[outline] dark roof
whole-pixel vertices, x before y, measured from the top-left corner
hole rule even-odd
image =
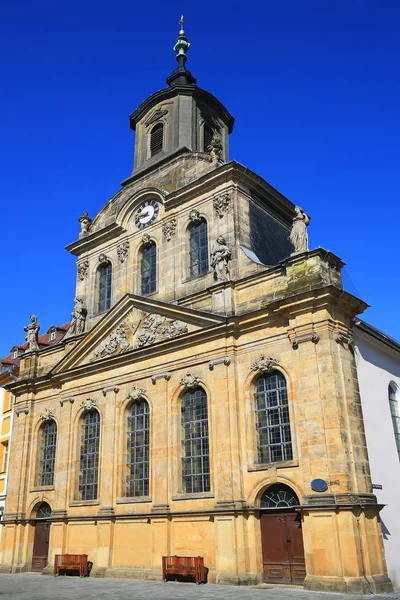
[[[40,335],[38,338],[38,343],[40,349],[55,345],[59,343],[63,338],[68,330],[70,324],[69,322],[60,326],[56,325],[52,325],[45,334]],[[20,355],[17,359],[12,359],[12,351],[9,355],[3,358],[0,358],[0,364],[7,365],[15,365],[19,364]],[[21,351],[21,355],[26,351],[28,347],[28,343],[26,342],[19,345],[14,345],[11,350],[17,349]],[[50,340],[50,333],[52,330],[56,330],[57,334],[54,340]]]

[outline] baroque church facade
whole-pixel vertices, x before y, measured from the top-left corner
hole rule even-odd
[[[367,306],[342,288],[342,260],[324,249],[308,250],[306,234],[307,215],[255,173],[227,157],[233,118],[217,98],[199,87],[186,66],[187,39],[182,28],[175,46],[178,66],[167,80],[167,87],[147,98],[129,118],[135,134],[134,172],[92,221],[86,212],[82,215],[79,239],[66,248],[78,259],[75,304],[67,334],[48,348],[36,345],[38,322],[33,316],[27,329],[29,348],[20,358],[18,378],[8,386],[16,400],[6,510],[3,522],[1,572],[51,571],[55,553],[87,554],[93,565],[92,575],[150,578],[160,578],[163,555],[203,556],[209,582],[246,584],[267,583],[303,583],[307,589],[371,593],[391,590],[384,556],[378,503],[372,489],[351,335],[351,320]]]

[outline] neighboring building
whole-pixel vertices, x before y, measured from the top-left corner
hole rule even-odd
[[[400,493],[400,344],[365,322],[357,320],[354,329],[354,341],[356,361],[372,481],[373,485],[383,487],[374,489],[378,502],[386,506],[380,512],[385,551],[389,575],[395,587],[400,588],[400,522],[397,510]]]
[[[390,591],[385,562],[378,505],[372,491],[354,357],[350,345],[352,319],[367,305],[342,289],[342,260],[322,248],[308,251],[305,226],[306,216],[260,176],[234,161],[228,162],[228,147],[234,119],[218,99],[199,87],[185,66],[188,43],[182,30],[176,45],[178,67],[167,80],[168,87],[149,96],[129,118],[135,135],[134,172],[92,221],[85,212],[80,219],[81,235],[67,249],[77,257],[77,280],[72,323],[64,339],[52,346],[33,351],[36,320],[30,324],[31,347],[20,359],[19,379],[8,387],[16,398],[10,473],[3,539],[3,572],[51,570],[55,553],[86,553],[94,564],[92,575],[160,578],[162,555],[204,556],[210,582],[250,584],[258,582],[303,583],[306,588],[364,593]],[[304,248],[294,253],[289,237],[294,220]]]

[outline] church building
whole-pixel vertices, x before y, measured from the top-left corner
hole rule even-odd
[[[254,172],[229,158],[229,137],[235,121],[222,102],[199,86],[186,66],[189,44],[182,26],[175,47],[177,67],[167,79],[167,87],[149,96],[130,116],[130,126],[135,132],[134,169],[122,186],[93,219],[85,212],[80,218],[80,237],[66,248],[77,261],[75,301],[68,330],[48,346],[38,345],[39,314],[26,328],[28,349],[19,357],[19,373],[7,387],[15,399],[7,499],[1,543],[1,572],[52,571],[55,553],[86,554],[93,565],[91,576],[160,579],[163,555],[203,556],[209,582],[248,585],[260,583],[303,584],[307,589],[361,593],[389,592],[392,588],[386,567],[379,513],[382,507],[373,494],[352,340],[351,320],[368,306],[343,289],[340,258],[322,248],[308,250],[308,215]]]

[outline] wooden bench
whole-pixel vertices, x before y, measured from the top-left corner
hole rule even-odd
[[[170,556],[162,556],[162,579],[167,582],[168,576],[172,575],[176,576],[177,575],[194,577],[196,585],[205,581],[204,570],[204,557],[192,557]]]
[[[60,571],[78,571],[80,577],[88,576],[88,555],[84,554],[83,555],[77,554],[62,554],[60,555],[55,555],[54,570],[54,576],[60,575]]]

